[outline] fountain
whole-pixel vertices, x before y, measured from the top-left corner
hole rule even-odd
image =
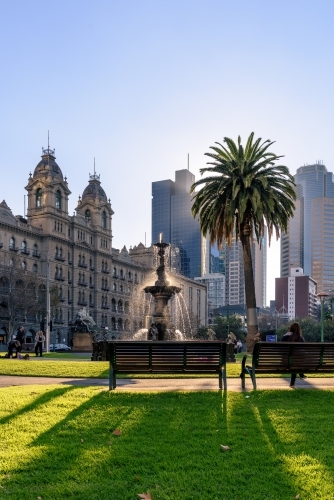
[[[176,286],[170,285],[170,283],[167,279],[165,265],[165,254],[166,250],[170,245],[167,243],[162,242],[162,234],[160,234],[160,241],[154,245],[158,248],[158,254],[160,258],[160,261],[156,271],[158,278],[154,286],[146,286],[144,289],[145,293],[151,294],[155,301],[155,309],[152,315],[155,324],[158,331],[158,336],[157,340],[167,340],[167,332],[169,339],[172,339],[175,329],[171,322],[171,316],[168,304],[171,297],[181,291],[181,288]]]

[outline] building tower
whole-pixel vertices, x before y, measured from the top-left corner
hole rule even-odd
[[[317,283],[318,291],[332,292],[334,288],[334,255],[332,251],[334,240],[334,190],[333,175],[321,162],[316,164],[300,167],[294,177],[296,185],[297,200],[294,215],[290,220],[288,230],[281,238],[281,277],[290,276],[290,267],[298,267],[304,270],[305,275],[312,277]]]
[[[198,220],[193,217],[191,212],[192,202],[192,197],[190,193],[190,187],[195,181],[195,176],[188,169],[175,171],[175,182],[168,180],[160,181],[152,183],[152,243],[159,241],[159,234],[163,232],[163,240],[172,245],[171,252],[173,252],[173,248],[177,248],[179,257],[180,267],[179,271],[185,276],[192,279],[196,276],[200,276],[202,272],[202,245],[203,239],[201,234]]]

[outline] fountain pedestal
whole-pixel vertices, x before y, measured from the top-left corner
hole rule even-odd
[[[148,286],[144,288],[145,293],[150,293],[155,300],[155,308],[152,316],[158,330],[158,340],[165,340],[166,334],[166,330],[172,328],[170,309],[169,311],[168,303],[170,299],[175,293],[179,293],[182,289],[180,287],[172,286],[170,285],[166,275],[165,264],[165,251],[169,244],[161,242],[154,245],[159,249],[158,254],[160,257],[160,262],[157,271],[158,279],[153,286]]]

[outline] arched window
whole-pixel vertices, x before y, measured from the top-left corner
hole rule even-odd
[[[22,253],[26,253],[27,251],[27,245],[26,241],[22,241],[21,247]]]
[[[27,262],[23,261],[21,263],[22,270],[26,271],[24,270],[26,270],[26,263]]]
[[[61,194],[60,190],[57,190],[56,193],[56,208],[60,210],[61,208]]]
[[[15,239],[12,237],[11,236],[9,243],[9,249],[11,250],[15,250]]]
[[[34,257],[38,256],[38,248],[37,244],[34,244],[33,249],[33,256],[36,256]]]
[[[36,191],[36,208],[40,208],[42,205],[42,189],[40,188],[39,187]]]
[[[85,217],[88,222],[92,221],[91,220],[91,213],[89,209],[88,208],[85,212]]]
[[[58,273],[59,271],[57,265],[55,268],[55,277],[58,277]]]
[[[122,279],[124,275],[123,270],[122,268],[120,271],[120,276]]]
[[[55,251],[55,256],[57,259],[58,255],[58,246],[56,246]]]
[[[105,211],[103,211],[102,214],[102,228],[106,229],[107,227],[107,216]]]
[[[36,263],[34,264],[32,270],[33,268],[33,272],[37,273],[38,271],[38,266]]]
[[[116,283],[113,283],[113,291],[116,291]]]

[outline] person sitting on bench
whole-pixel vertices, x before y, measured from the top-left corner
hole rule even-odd
[[[295,322],[290,327],[290,331],[285,334],[282,338],[282,341],[295,342],[305,342],[305,340],[303,336],[302,335],[301,328],[299,323]],[[294,387],[295,386],[296,374],[291,374],[291,378],[290,387]],[[300,379],[305,379],[308,377],[302,373],[299,374]]]

